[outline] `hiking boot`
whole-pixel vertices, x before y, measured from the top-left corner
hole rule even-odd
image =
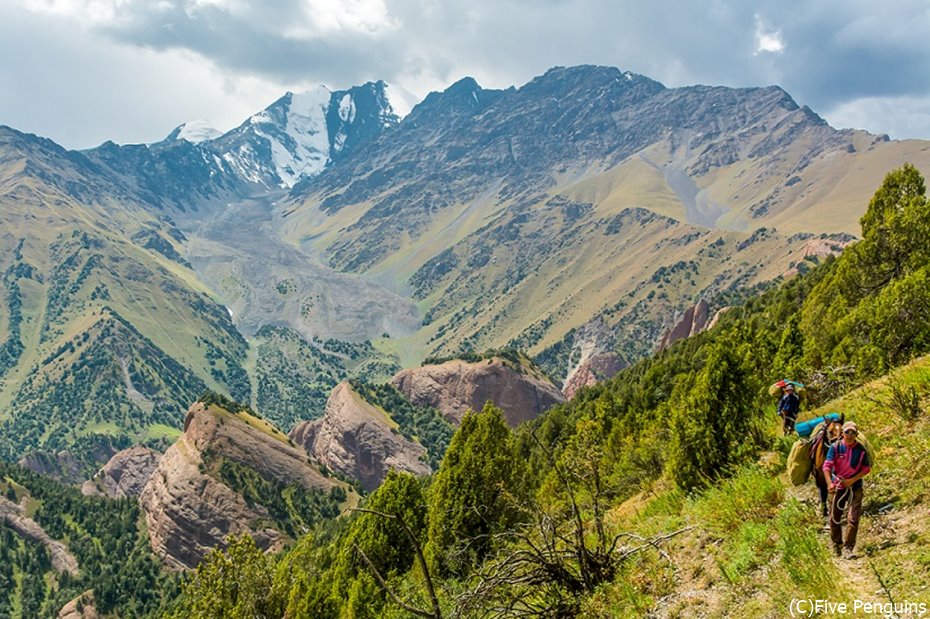
[[[835,556],[839,557],[842,556],[843,552],[843,546],[840,544],[834,544],[833,547],[834,552]]]
[[[853,549],[845,547],[842,550],[842,558],[848,560],[857,558]]]

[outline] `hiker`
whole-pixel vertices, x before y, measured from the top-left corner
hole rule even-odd
[[[781,399],[778,406],[778,414],[783,417],[783,431],[786,436],[793,432],[800,407],[800,399],[795,393],[794,386],[789,382],[784,388],[784,394]]]
[[[830,447],[822,469],[830,482],[830,530],[835,554],[844,558],[854,558],[854,551],[863,499],[863,485],[862,478],[870,472],[871,464],[866,448],[857,440],[858,428],[854,422],[848,421],[842,427],[842,440],[837,442]],[[847,523],[845,538],[841,527],[845,510]]]

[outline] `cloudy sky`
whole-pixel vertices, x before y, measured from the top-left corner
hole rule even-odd
[[[642,73],[673,87],[698,83],[742,86],[778,84],[840,128],[851,126],[897,137],[930,138],[930,5],[927,0],[682,0],[649,2],[630,0],[0,0],[0,124],[47,136],[70,148],[92,147],[109,138],[121,143],[159,140],[185,119],[206,119],[221,130],[229,129],[288,90],[300,90],[322,83],[336,89],[380,78],[421,96],[471,74],[485,87],[520,85],[554,65],[602,64]]]

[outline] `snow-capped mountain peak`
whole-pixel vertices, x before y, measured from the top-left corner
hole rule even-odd
[[[249,182],[271,186],[292,187],[302,179],[319,174],[328,165],[362,143],[373,139],[399,122],[399,114],[395,108],[406,111],[410,94],[400,89],[391,92],[383,81],[368,83],[345,90],[333,91],[322,85],[304,92],[289,92],[263,110],[253,115],[237,128],[210,143],[210,149],[219,156],[243,178]]]

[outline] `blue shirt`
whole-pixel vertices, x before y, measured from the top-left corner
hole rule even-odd
[[[797,417],[800,406],[800,401],[798,395],[791,393],[786,393],[780,401],[778,410],[783,413],[788,417]]]

